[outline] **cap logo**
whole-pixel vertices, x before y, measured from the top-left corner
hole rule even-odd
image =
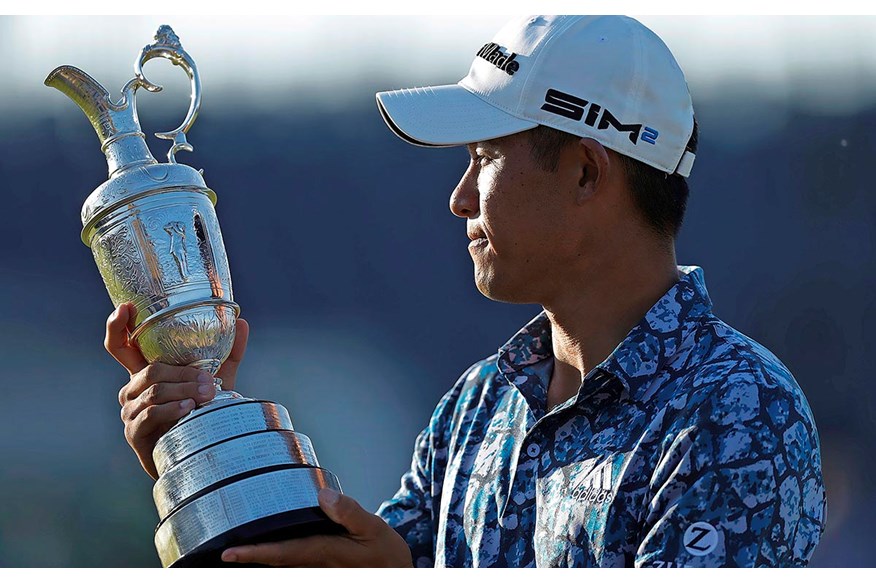
[[[484,45],[478,52],[476,56],[482,58],[510,76],[513,76],[515,72],[519,70],[519,62],[516,61],[517,54],[512,52],[509,56],[502,52],[504,48],[497,44],[492,42]]]
[[[630,141],[636,145],[640,137],[645,142],[655,145],[659,132],[649,127],[643,127],[643,124],[623,124],[607,109],[597,104],[552,88],[547,90],[544,103],[541,107],[542,110],[580,122],[584,117],[583,123],[599,130],[604,130],[610,127],[619,132],[628,132]],[[584,118],[585,110],[587,114]]]

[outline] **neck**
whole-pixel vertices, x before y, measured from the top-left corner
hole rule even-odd
[[[654,305],[679,279],[674,249],[655,257],[653,253],[639,261],[621,261],[599,269],[597,277],[587,273],[572,285],[563,285],[564,293],[543,306],[551,323],[554,360],[553,373],[548,391],[548,410],[577,394],[584,376],[594,367],[604,361]]]

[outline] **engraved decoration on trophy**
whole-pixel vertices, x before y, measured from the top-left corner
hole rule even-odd
[[[82,241],[90,247],[114,306],[132,301],[137,313],[130,339],[139,346],[147,361],[198,367],[215,375],[233,346],[238,305],[234,303],[228,259],[215,211],[216,194],[206,186],[201,172],[176,161],[177,152],[193,150],[186,137],[200,109],[201,87],[197,68],[170,27],[164,24],[135,60],[134,77],[123,86],[121,99],[113,102],[108,91],[82,70],[64,65],[51,72],[44,83],[66,94],[83,110],[97,133],[109,167],[109,179],[93,191],[82,207]],[[190,412],[158,440],[152,455],[160,477],[152,490],[159,518],[154,541],[163,566],[221,566],[220,552],[231,545],[268,541],[342,530],[318,508],[317,493],[323,486],[341,490],[337,477],[319,466],[308,436],[294,431],[287,409],[276,403],[246,398],[233,391],[224,390],[218,377],[216,398]],[[165,163],[158,163],[149,150],[139,124],[135,94],[141,88],[154,93],[163,89],[146,78],[141,67],[155,56],[165,58],[185,70],[191,83],[192,98],[184,122],[173,131],[156,133],[156,137],[172,141]]]

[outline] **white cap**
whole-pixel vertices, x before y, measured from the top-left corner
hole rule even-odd
[[[417,145],[435,147],[469,144],[505,136],[544,125],[578,136],[594,138],[608,148],[666,172],[688,177],[695,157],[685,149],[693,131],[694,113],[685,76],[670,51],[658,36],[633,18],[614,16],[534,16],[514,20],[503,27],[494,38],[477,52],[468,75],[456,84],[381,92],[376,97],[383,119],[400,138]]]

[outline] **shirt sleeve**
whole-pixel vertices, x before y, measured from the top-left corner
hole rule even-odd
[[[441,495],[447,458],[447,435],[459,397],[462,392],[477,382],[477,374],[485,360],[469,367],[450,390],[440,401],[433,412],[429,425],[416,438],[410,469],[402,476],[400,488],[392,498],[381,505],[377,513],[405,539],[411,550],[413,565],[417,567],[433,567],[435,563],[436,536],[438,528]]]
[[[431,472],[431,428],[427,427],[417,437],[410,469],[402,476],[400,489],[396,493],[393,498],[383,503],[376,513],[403,537],[411,550],[413,565],[417,567],[434,567],[433,494]]]
[[[664,451],[652,477],[639,545],[635,558],[636,567],[706,567],[805,566],[824,529],[825,499],[817,434],[811,413],[800,390],[766,387],[748,382],[737,383],[706,401],[683,430],[679,432]]]

